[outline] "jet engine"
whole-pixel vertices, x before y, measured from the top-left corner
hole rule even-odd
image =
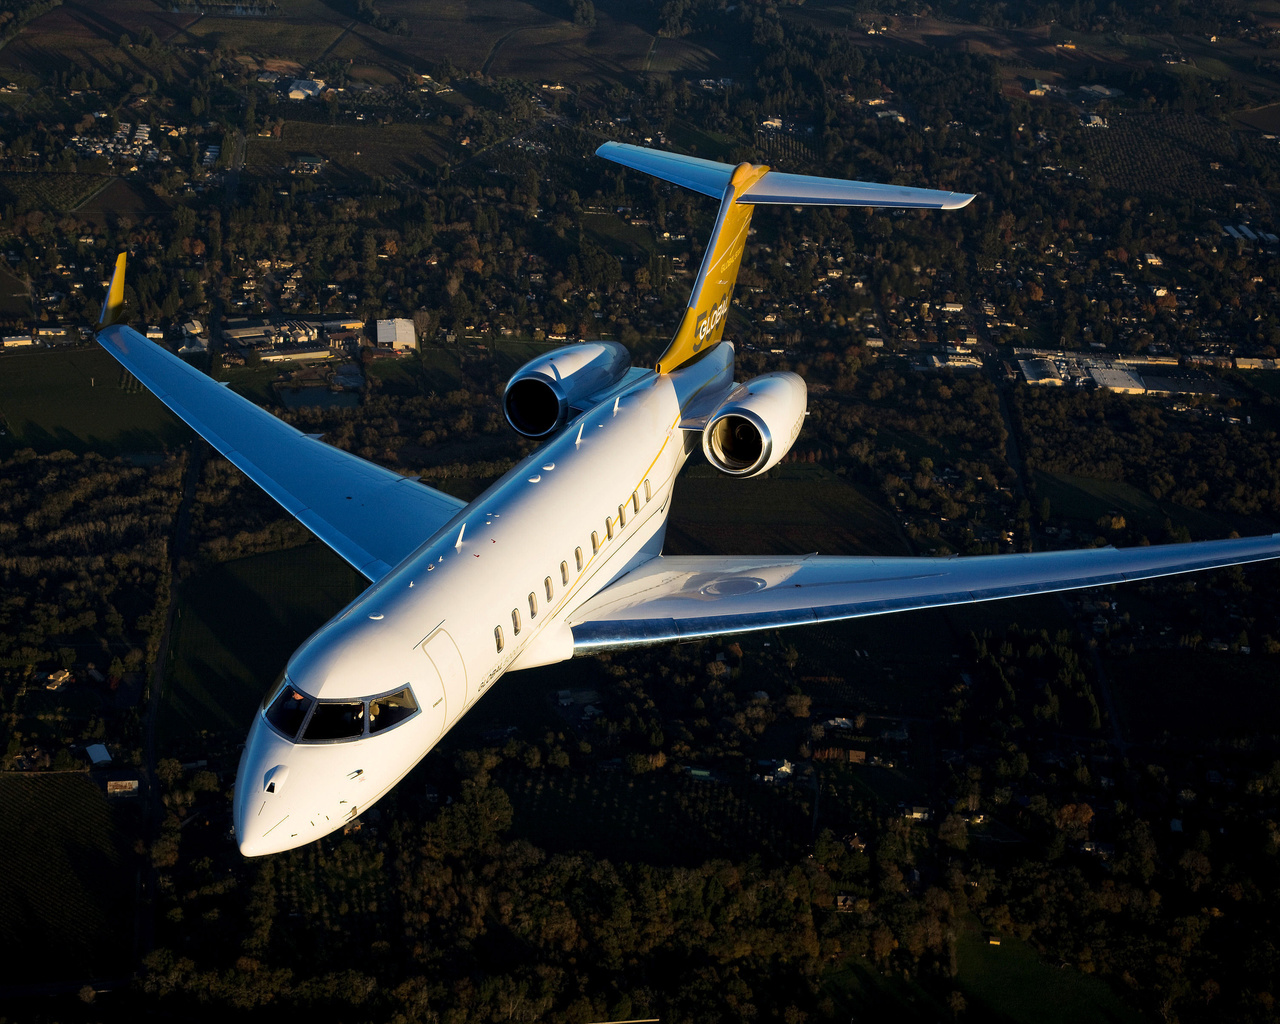
[[[596,341],[560,347],[527,363],[516,372],[505,387],[503,406],[507,421],[518,433],[531,438],[544,438],[559,429],[567,422],[572,408],[584,408],[589,398],[619,382],[630,367],[630,356],[625,346],[616,342]]]
[[[737,477],[752,477],[763,473],[777,464],[792,446],[802,426],[807,406],[807,387],[801,376],[788,372],[776,372],[763,375],[735,387],[707,421],[702,434],[703,450],[709,462],[721,472]]]

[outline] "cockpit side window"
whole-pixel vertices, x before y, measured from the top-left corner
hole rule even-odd
[[[293,740],[297,735],[315,700],[286,683],[266,708],[266,717],[269,723],[286,738]]]
[[[406,687],[398,692],[370,700],[370,732],[376,733],[401,723],[417,713],[418,705],[410,689]]]
[[[308,741],[349,739],[363,735],[365,706],[362,701],[348,702],[335,702],[319,702],[307,725],[303,739]]]

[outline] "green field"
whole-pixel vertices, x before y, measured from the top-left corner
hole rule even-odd
[[[760,478],[741,480],[718,473],[698,457],[683,471],[676,485],[667,537],[667,552],[675,554],[799,554],[816,552],[833,555],[909,554],[894,521],[881,504],[841,477],[820,466],[800,463],[784,464]]]
[[[27,284],[4,268],[0,268],[0,316],[19,318],[30,317],[32,312],[30,290]]]
[[[598,214],[586,213],[582,218],[582,230],[611,254],[625,253],[631,259],[646,258],[657,248],[652,230],[643,226],[630,224],[614,213]]]
[[[990,946],[973,922],[957,935],[959,975],[944,984],[961,992],[967,1006],[959,1020],[1006,1024],[1079,1024],[1084,1021],[1105,1024],[1140,1024],[1145,1019],[1127,1004],[1101,979],[1083,974],[1069,967],[1060,969],[1044,962],[1027,943],[1003,934],[1000,946]],[[946,990],[938,983],[927,986],[902,980],[900,976],[879,973],[863,963],[847,962],[824,977],[823,988],[837,1004],[840,1020],[871,1021],[893,1020],[896,1024],[926,1024],[955,1019],[947,1005]]]
[[[216,375],[217,379],[228,384],[233,391],[248,398],[258,405],[270,410],[279,404],[272,384],[285,373],[279,364],[265,364],[253,367],[246,366],[226,367]]]
[[[317,59],[339,40],[348,21],[327,5],[317,2],[304,4],[290,3],[291,16],[284,18],[246,18],[207,16],[190,26],[183,34],[185,41],[211,49],[218,48],[293,60],[305,64]]]
[[[286,121],[279,139],[254,137],[247,142],[246,167],[257,170],[268,170],[288,166],[302,156],[317,155],[329,161],[331,169],[340,173],[367,176],[384,176],[394,172],[413,174],[448,162],[455,149],[437,130],[417,124],[365,125],[340,124],[332,125],[301,121]]]
[[[1076,1024],[1083,1021],[1106,1022],[1141,1022],[1141,1016],[1121,1001],[1114,991],[1101,979],[1085,975],[1070,967],[1058,968],[1045,963],[1030,945],[1011,936],[1001,936],[1001,946],[990,946],[976,926],[962,931],[957,940],[960,973],[957,980],[967,1000],[969,1019],[1004,1021],[1016,1024]]]
[[[1036,493],[1040,498],[1049,497],[1052,517],[1076,520],[1078,524],[1091,526],[1104,514],[1115,511],[1123,515],[1130,528],[1148,533],[1153,543],[1163,540],[1163,524],[1166,518],[1176,525],[1186,526],[1194,539],[1220,538],[1241,525],[1211,514],[1166,501],[1158,501],[1145,491],[1124,482],[1050,473],[1034,469]]]
[[[94,348],[42,349],[0,355],[0,428],[7,432],[0,439],[0,456],[28,446],[42,453],[64,449],[79,452],[93,450],[109,455],[161,450],[185,443],[191,433],[101,348]]]
[[[102,791],[85,773],[34,774],[0,773],[0,805],[5,809],[0,824],[0,950],[0,985],[121,976],[129,972],[134,949],[135,868],[124,847],[126,829],[120,827],[116,817],[132,809],[125,801],[110,805]]]
[[[1280,690],[1277,686],[1273,660],[1263,656],[1180,649],[1141,653],[1129,658],[1106,658],[1104,665],[1111,682],[1123,735],[1132,742],[1169,742],[1178,747],[1197,746],[1201,741],[1226,744],[1236,740],[1280,733]]]
[[[238,736],[246,730],[254,710],[292,652],[316,629],[358,594],[368,584],[324,546],[317,543],[215,565],[198,572],[181,584],[161,710],[160,731],[162,745],[174,745],[206,733],[217,736]]]

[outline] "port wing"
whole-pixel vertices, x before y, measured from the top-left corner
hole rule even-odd
[[[586,602],[570,618],[576,653],[675,641],[1120,583],[1280,557],[1280,533],[1272,536],[1121,549],[1108,548],[972,557],[807,557],[783,559],[706,556],[658,556],[625,575]]]
[[[151,392],[319,538],[371,581],[380,579],[464,507],[464,502],[310,437],[238,395],[127,326],[111,325],[99,330],[97,341]]]

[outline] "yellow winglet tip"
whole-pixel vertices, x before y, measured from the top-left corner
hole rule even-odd
[[[121,252],[117,257],[107,295],[102,308],[99,325],[100,328],[109,326],[119,321],[122,315],[124,302],[124,287],[127,253]]]

